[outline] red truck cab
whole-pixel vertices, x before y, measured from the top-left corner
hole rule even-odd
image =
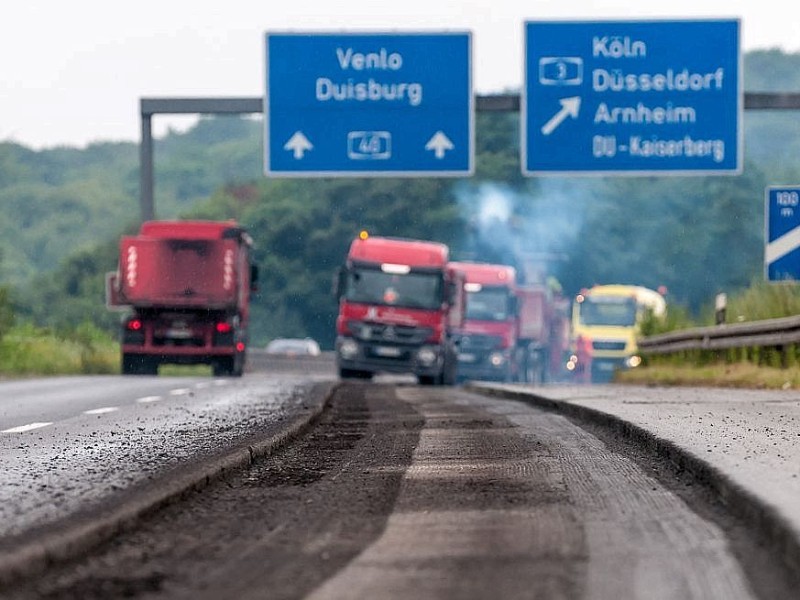
[[[453,384],[456,378],[457,354],[452,332],[463,320],[463,279],[448,264],[449,249],[446,245],[436,242],[395,238],[373,237],[363,233],[351,243],[344,266],[339,270],[336,290],[339,301],[339,311],[336,323],[336,362],[341,378],[368,378],[377,373],[411,373],[423,384]]]
[[[516,289],[516,269],[507,265],[471,262],[451,262],[450,266],[464,274],[467,295],[465,323],[456,333],[459,351],[458,358],[458,379],[512,381],[518,376],[518,363],[516,355],[518,331]]]
[[[129,312],[122,325],[121,342],[121,369],[123,374],[156,374],[160,364],[210,364],[215,375],[242,375],[246,358],[250,292],[255,289],[257,270],[251,263],[252,240],[245,230],[233,221],[149,221],[142,224],[137,235],[121,237],[118,272],[109,274],[107,285],[109,307],[124,307]]]

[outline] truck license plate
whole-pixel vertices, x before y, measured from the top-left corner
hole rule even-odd
[[[180,329],[172,328],[167,330],[167,337],[173,339],[187,339],[191,337],[191,331],[187,329]]]
[[[376,355],[383,357],[395,358],[401,356],[401,349],[396,347],[386,346],[376,346],[373,350]]]
[[[465,362],[472,363],[476,361],[476,357],[474,354],[468,353],[459,353],[458,358],[459,362]]]

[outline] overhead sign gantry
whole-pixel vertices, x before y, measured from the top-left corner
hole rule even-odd
[[[472,174],[474,161],[474,114],[471,69],[471,33],[269,33],[265,34],[266,70],[264,112],[265,134],[265,174],[275,176],[466,176]]]
[[[525,81],[522,105],[522,165],[525,175],[571,174],[678,175],[737,174],[741,172],[743,92],[740,71],[740,23],[738,19],[719,20],[579,21],[535,21],[525,23]]]

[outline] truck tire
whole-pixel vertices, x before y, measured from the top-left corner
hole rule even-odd
[[[158,363],[156,359],[147,356],[122,354],[121,373],[124,375],[149,375],[153,376],[158,374]]]
[[[342,379],[362,379],[367,380],[372,379],[373,373],[368,371],[356,370],[352,369],[340,368],[339,371],[339,377]]]
[[[121,373],[124,375],[134,375],[138,374],[137,366],[138,366],[133,357],[129,355],[123,354],[121,361]]]
[[[212,372],[215,377],[226,377],[234,375],[234,359],[231,357],[224,357],[216,360],[212,365]]]
[[[457,382],[457,358],[454,357],[451,361],[446,361],[443,370],[441,377],[441,384],[447,386],[454,386]]]
[[[237,377],[242,377],[244,372],[245,364],[245,355],[241,354],[234,359],[234,365],[232,373],[232,376]]]

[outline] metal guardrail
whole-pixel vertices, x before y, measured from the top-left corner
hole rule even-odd
[[[658,355],[697,350],[723,350],[737,348],[766,347],[777,348],[791,344],[800,343],[800,316],[780,318],[733,324],[726,324],[682,330],[642,338],[637,344],[643,355]]]

